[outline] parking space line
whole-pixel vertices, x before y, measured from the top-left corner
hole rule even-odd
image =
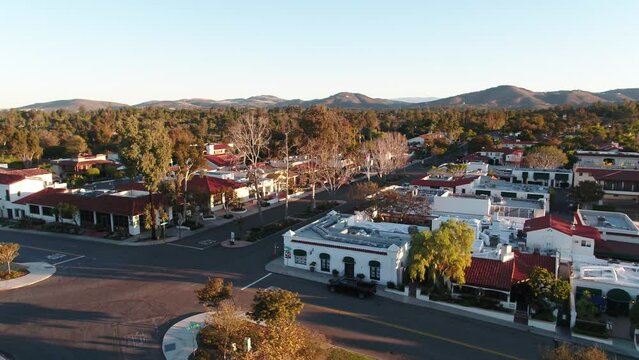
[[[171,243],[167,243],[166,245],[181,247],[187,248],[200,251],[204,250],[204,248],[197,247],[186,245]]]
[[[53,249],[44,248],[26,245],[21,245],[22,248],[31,249],[42,251],[50,252],[54,254],[57,253],[68,254],[66,255],[82,256],[79,254],[73,253],[59,250]]]
[[[271,275],[272,275],[272,273],[268,273],[268,274],[253,282],[240,289],[242,291],[252,286],[265,279]]]
[[[82,255],[69,259],[65,260],[52,264],[55,266],[59,265],[73,261],[78,260],[85,257],[84,255]]]

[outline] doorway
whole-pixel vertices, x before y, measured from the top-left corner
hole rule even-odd
[[[350,278],[354,278],[355,274],[354,273],[354,268],[355,262],[354,258],[350,257],[344,257],[343,261],[344,263],[344,276]]]

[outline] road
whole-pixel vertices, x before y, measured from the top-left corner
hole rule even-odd
[[[249,247],[232,249],[215,246],[209,240],[225,240],[231,231],[237,231],[237,225],[231,224],[203,232],[171,244],[145,247],[126,247],[78,241],[47,236],[0,231],[2,241],[18,242],[23,246],[17,262],[44,261],[57,264],[58,271],[52,278],[34,286],[0,293],[0,350],[10,354],[16,359],[162,359],[161,338],[170,325],[183,317],[204,311],[195,298],[194,292],[210,276],[220,276],[232,280],[236,287],[234,300],[247,309],[257,288],[274,286],[298,292],[306,305],[300,317],[303,323],[324,334],[333,342],[384,359],[448,359],[455,358],[490,359],[535,359],[540,348],[550,346],[550,340],[532,334],[393,301],[380,297],[362,300],[344,295],[330,294],[322,284],[266,273],[263,266],[274,257],[274,245],[281,245],[281,235],[272,235]],[[264,211],[266,222],[283,217],[283,206]],[[294,215],[302,212],[309,205],[306,201],[291,203],[290,213]],[[257,214],[246,218],[245,230],[257,224]],[[347,190],[343,188],[337,196],[344,198]]]

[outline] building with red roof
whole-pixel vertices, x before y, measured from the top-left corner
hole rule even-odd
[[[15,218],[19,218],[24,215],[21,207],[14,206],[13,201],[18,200],[24,197],[41,190],[53,183],[52,174],[46,170],[37,168],[21,169],[10,169],[0,168],[0,217]]]
[[[604,193],[604,198],[612,198],[620,200],[625,199],[630,200],[639,201],[639,169],[616,168],[612,167],[604,168],[600,168],[577,166],[574,170],[574,185],[576,186],[580,183],[586,181],[594,181],[602,186]]]
[[[62,179],[68,178],[74,175],[84,175],[88,169],[93,168],[99,169],[101,174],[105,173],[106,168],[110,166],[114,166],[116,162],[109,160],[105,154],[96,154],[92,155],[84,154],[80,154],[72,158],[65,158],[53,160],[50,161],[52,172]]]
[[[57,220],[68,223],[73,223],[80,226],[101,229],[107,231],[114,231],[118,228],[127,229],[129,234],[136,235],[140,233],[140,228],[145,222],[145,209],[152,199],[147,191],[132,190],[116,191],[101,190],[87,191],[83,189],[75,189],[53,188],[49,187],[13,202],[22,208],[24,216],[41,219],[47,222],[53,222]],[[56,218],[54,209],[61,204],[68,204],[77,207],[79,213],[73,218]],[[172,216],[171,207],[166,205],[161,194],[153,194],[153,202],[156,209],[163,208],[171,220]]]
[[[215,211],[223,208],[226,203],[233,199],[228,199],[229,194],[243,202],[248,200],[250,193],[249,187],[245,184],[230,179],[226,179],[212,176],[204,176],[196,175],[187,182],[187,191],[190,193],[197,193],[204,194],[209,196],[209,211]]]
[[[216,155],[205,155],[206,165],[206,169],[213,170],[225,167],[230,167],[238,164],[240,159],[235,155],[227,153]]]
[[[511,245],[504,245],[497,248],[496,252],[492,253],[481,253],[472,257],[471,264],[465,271],[465,282],[464,287],[479,288],[485,291],[487,290],[493,292],[493,297],[497,297],[504,301],[512,302],[511,293],[514,285],[528,280],[530,273],[534,267],[540,267],[546,269],[553,274],[557,273],[557,264],[555,256],[548,256],[537,254],[530,254],[517,251],[512,251]],[[454,286],[459,290],[459,285]]]
[[[217,155],[224,154],[230,152],[230,148],[231,148],[229,144],[219,143],[208,143],[205,145],[206,153],[206,154],[211,155]]]
[[[536,252],[559,253],[562,261],[571,261],[575,258],[588,259],[594,257],[594,252],[595,242],[601,240],[601,235],[594,227],[577,224],[549,214],[545,216],[527,220],[524,224],[523,232],[526,234],[526,246]]]

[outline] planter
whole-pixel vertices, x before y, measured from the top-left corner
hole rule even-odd
[[[223,218],[227,219],[231,219],[235,216],[234,215],[229,213],[230,214],[225,214],[224,213]]]
[[[315,272],[315,267],[314,266],[310,266],[309,268],[310,272]]]
[[[239,208],[235,209],[231,209],[230,212],[234,214],[242,214],[247,212],[247,209],[243,208]]]

